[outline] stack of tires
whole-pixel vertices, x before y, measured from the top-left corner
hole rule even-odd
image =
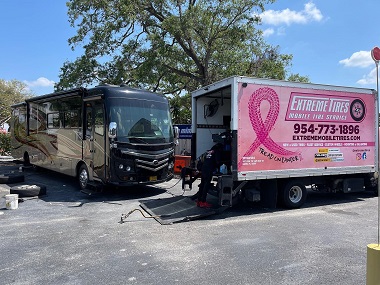
[[[32,197],[46,195],[46,187],[45,185],[41,185],[33,184],[34,185],[26,184],[21,184],[19,185],[11,186],[10,189],[10,194],[18,194],[19,198],[26,197]],[[25,177],[24,174],[17,172],[19,173],[10,173],[0,174],[0,184],[11,184],[20,183],[25,181]]]

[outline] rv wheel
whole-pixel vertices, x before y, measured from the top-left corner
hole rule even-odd
[[[79,169],[78,175],[79,185],[81,190],[86,189],[87,187],[89,176],[88,170],[85,164],[82,164]]]
[[[14,186],[10,188],[10,194],[18,194],[20,198],[21,197],[32,197],[46,195],[46,186],[42,185],[17,185],[19,186]]]
[[[298,181],[289,181],[285,186],[282,191],[281,195],[282,201],[285,207],[290,208],[298,208],[302,206],[306,200],[307,195],[307,191],[306,188],[303,183],[302,183]]]

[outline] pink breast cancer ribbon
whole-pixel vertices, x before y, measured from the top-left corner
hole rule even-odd
[[[273,127],[278,117],[280,104],[279,103],[279,99],[277,94],[272,88],[264,87],[257,90],[252,94],[248,103],[249,116],[252,127],[258,137],[255,140],[246,152],[243,157],[250,156],[261,144],[265,146],[268,150],[279,155],[286,156],[299,155],[299,153],[290,151],[285,149],[273,141],[269,136],[269,132]],[[260,106],[264,100],[268,101],[270,105],[269,111],[266,118],[263,123]],[[242,164],[242,158],[239,163],[240,167]]]

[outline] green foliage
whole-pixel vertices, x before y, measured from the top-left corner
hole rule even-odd
[[[191,101],[190,92],[226,77],[237,75],[307,82],[309,78],[298,75],[288,75],[287,69],[291,65],[292,55],[281,54],[278,47],[271,46],[264,41],[261,31],[258,27],[260,20],[256,15],[264,10],[264,5],[272,3],[276,0],[233,0],[219,1],[197,0],[115,0],[111,1],[101,0],[70,0],[67,4],[70,24],[77,29],[77,34],[68,40],[73,50],[80,45],[84,50],[84,54],[72,62],[64,62],[60,72],[60,80],[55,89],[60,90],[80,86],[86,86],[104,82],[115,84],[125,83],[133,87],[143,88],[168,95],[173,110],[172,114],[174,123],[191,123]]]
[[[24,83],[17,80],[12,80],[8,81],[0,79],[0,99],[1,97],[0,104],[0,126],[10,118],[11,112],[11,106],[14,104],[19,103],[23,101],[27,98],[34,95],[29,91],[28,91],[27,87]]]
[[[292,56],[279,53],[279,48],[271,46],[264,42],[261,31],[255,27],[260,24],[260,18],[253,16],[264,10],[264,5],[275,1],[273,0],[228,0],[224,1],[190,0],[142,0],[138,1],[126,0],[113,1],[72,0],[67,3],[71,25],[77,28],[77,34],[68,40],[73,50],[78,44],[84,48],[84,54],[73,62],[65,62],[60,73],[60,80],[56,87],[58,90],[101,82],[118,84],[124,82],[134,87],[138,87],[167,94],[184,94],[226,77],[234,75],[240,75],[279,79],[287,79],[287,67],[291,64]]]
[[[307,76],[302,76],[297,73],[298,74],[293,74],[289,76],[287,80],[290,81],[297,82],[301,82],[306,83],[310,82],[309,77]]]
[[[172,110],[171,114],[173,122],[173,124],[191,124],[191,96],[188,92],[186,95],[181,96],[177,94],[173,96],[168,98]]]
[[[11,150],[11,141],[10,134],[8,133],[0,133],[0,155],[9,155],[9,154]]]

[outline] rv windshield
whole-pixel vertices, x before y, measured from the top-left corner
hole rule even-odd
[[[110,101],[109,110],[110,122],[117,122],[117,140],[123,142],[140,143],[158,143],[173,142],[173,130],[168,103],[134,98],[112,98]]]

